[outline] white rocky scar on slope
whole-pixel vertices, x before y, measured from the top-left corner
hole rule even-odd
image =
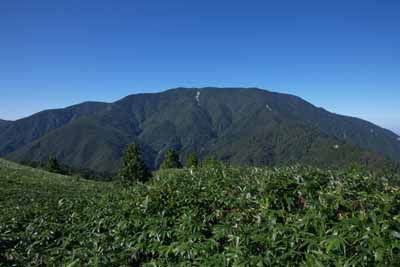
[[[200,104],[200,91],[198,91],[195,98],[196,98],[197,103]]]
[[[272,108],[267,104],[266,105],[267,110],[272,112]]]

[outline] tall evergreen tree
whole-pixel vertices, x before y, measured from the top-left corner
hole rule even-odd
[[[218,159],[217,161],[217,158],[213,155],[211,156],[206,160],[205,165],[210,168],[216,168],[221,167],[221,163]]]
[[[56,158],[51,156],[52,157],[49,157],[47,165],[47,170],[50,172],[62,174],[62,170],[58,161]]]
[[[165,155],[164,161],[161,166],[161,169],[182,168],[183,167],[180,161],[179,160],[179,156],[175,150],[171,149],[167,151]]]
[[[134,143],[134,144],[129,145],[127,150],[124,156],[123,163],[123,167],[119,170],[119,175],[123,180],[131,182],[136,181],[144,182],[148,181],[151,176],[151,172],[150,171],[145,164],[138,144]]]
[[[197,168],[199,164],[199,159],[196,153],[192,153],[188,158],[186,166],[189,168]]]

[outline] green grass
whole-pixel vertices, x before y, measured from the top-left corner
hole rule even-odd
[[[111,183],[104,183],[85,180],[74,177],[65,176],[47,172],[39,169],[34,169],[0,159],[0,209],[4,211],[1,217],[12,214],[15,209],[19,209],[23,210],[42,205],[52,204],[64,198],[75,201],[82,200],[87,196],[92,197],[103,192],[106,192],[107,188],[113,187]]]
[[[359,170],[335,172],[297,166],[274,169],[241,168],[218,166],[196,170],[164,170],[156,173],[152,181],[145,185],[137,184],[129,186],[81,180],[47,173],[0,160],[0,260],[4,265],[33,266],[212,266],[397,266],[400,261],[400,188],[391,183],[398,178],[380,177]]]

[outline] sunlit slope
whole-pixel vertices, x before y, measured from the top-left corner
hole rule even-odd
[[[47,172],[39,169],[35,169],[17,164],[6,160],[0,159],[0,208],[3,219],[13,215],[16,211],[22,215],[26,212],[29,213],[42,208],[46,210],[51,207],[60,200],[64,198],[73,199],[83,199],[87,196],[92,197],[97,194],[106,191],[112,187],[111,183],[104,183],[80,179],[76,177],[65,176]]]
[[[65,266],[384,266],[396,266],[400,260],[400,199],[399,188],[395,186],[396,177],[388,176],[382,177],[369,174],[361,170],[338,171],[334,172],[302,167],[272,169],[242,168],[225,167],[218,164],[197,170],[165,170],[158,172],[148,184],[133,184],[129,186],[85,181],[78,181],[74,178],[55,175],[0,161],[0,261],[7,265],[28,266],[32,265]]]

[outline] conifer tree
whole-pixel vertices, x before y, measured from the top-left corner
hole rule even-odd
[[[186,164],[188,168],[197,168],[199,164],[199,159],[196,153],[192,153],[188,158],[187,163],[188,164]]]
[[[123,161],[123,165],[119,172],[119,175],[122,180],[132,182],[137,181],[144,182],[148,181],[151,176],[151,172],[150,171],[145,164],[138,144],[134,143],[129,145],[124,157]]]
[[[168,169],[177,168],[181,168],[183,167],[180,161],[179,160],[179,156],[176,151],[175,151],[171,149],[167,151],[165,155],[164,161],[161,166],[161,169]]]
[[[49,157],[47,165],[47,170],[50,172],[57,173],[61,174],[62,172],[62,170],[57,159],[54,157]]]
[[[210,168],[216,168],[221,167],[221,162],[217,160],[217,158],[213,155],[211,156],[206,160],[205,165],[206,166]]]

